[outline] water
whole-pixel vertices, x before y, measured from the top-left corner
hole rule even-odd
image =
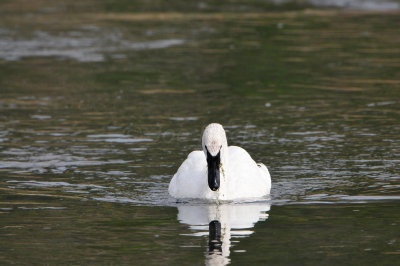
[[[238,265],[271,264],[375,264],[396,265],[400,252],[399,238],[400,160],[400,114],[399,1],[276,1],[247,3],[238,2],[221,5],[211,2],[161,5],[96,2],[86,0],[70,6],[43,2],[21,5],[14,1],[0,4],[0,224],[0,261],[4,264],[202,264],[221,265],[229,263]],[[270,170],[273,184],[271,196],[255,202],[231,202],[219,205],[195,201],[177,201],[169,197],[167,191],[169,180],[190,151],[200,148],[202,128],[215,120],[225,126],[229,144],[242,146],[258,161],[265,163]]]

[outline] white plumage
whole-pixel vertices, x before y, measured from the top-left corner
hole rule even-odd
[[[261,197],[270,193],[271,185],[271,180],[270,175],[266,166],[262,164],[257,164],[245,150],[236,146],[228,146],[224,129],[220,124],[214,123],[206,127],[203,134],[202,141],[203,151],[195,151],[191,152],[173,177],[169,185],[169,193],[172,197],[179,198],[190,198],[207,199],[228,200],[250,198]],[[208,181],[208,173],[209,169],[207,161],[207,156],[214,158],[220,157],[219,170],[219,186],[216,191],[211,190]]]

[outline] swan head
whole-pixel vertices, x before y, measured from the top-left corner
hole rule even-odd
[[[212,191],[217,191],[220,186],[220,173],[222,166],[227,161],[225,160],[227,149],[227,141],[225,131],[221,125],[217,123],[212,123],[207,126],[203,132],[202,143],[203,150],[205,154],[207,159],[208,173],[208,185]]]

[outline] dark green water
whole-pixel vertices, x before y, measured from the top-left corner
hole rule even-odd
[[[355,1],[345,9],[334,1],[313,7],[314,1],[227,2],[223,5],[216,1],[203,2],[171,3],[84,0],[77,3],[5,1],[0,4],[0,264],[192,264],[282,265],[348,264],[353,265],[397,265],[400,257],[400,174],[400,23],[399,2]],[[258,202],[239,203],[235,202],[218,206],[197,202],[177,202],[167,194],[169,180],[190,151],[200,148],[202,128],[210,122],[219,122],[225,126],[229,144],[244,147],[254,159],[267,165],[273,178],[271,196]]]

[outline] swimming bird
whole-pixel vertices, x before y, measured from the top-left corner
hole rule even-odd
[[[192,151],[173,177],[170,182],[168,191],[171,196],[175,198],[190,198],[216,200],[229,200],[262,197],[269,194],[271,187],[271,180],[269,172],[267,168],[264,164],[255,162],[245,149],[235,146],[228,146],[225,130],[219,123],[212,123],[205,128],[202,138],[202,151]]]

